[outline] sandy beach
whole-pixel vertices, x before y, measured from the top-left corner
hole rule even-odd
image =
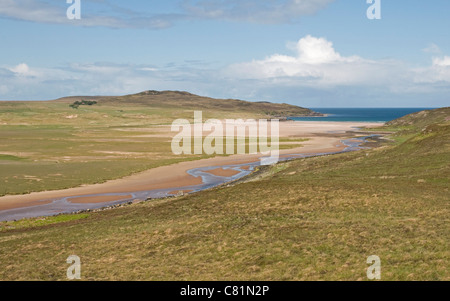
[[[261,155],[233,155],[180,163],[156,168],[149,170],[120,179],[109,181],[101,184],[89,185],[62,190],[38,192],[25,195],[4,196],[0,198],[0,211],[42,205],[50,203],[52,199],[100,194],[119,193],[126,193],[151,190],[173,188],[176,192],[178,187],[183,187],[202,184],[202,178],[196,178],[188,174],[187,171],[199,167],[209,167],[218,166],[218,168],[208,171],[214,175],[227,177],[236,174],[235,170],[223,170],[220,166],[247,163],[258,161]],[[280,123],[280,137],[308,138],[309,140],[301,143],[303,147],[279,151],[280,155],[325,153],[338,152],[344,150],[346,146],[342,144],[341,140],[348,131],[354,131],[358,128],[382,126],[378,123],[332,122],[299,122],[289,121]],[[74,203],[103,203],[123,199],[123,195],[119,196],[103,196],[68,199]],[[346,136],[351,139],[351,134]]]

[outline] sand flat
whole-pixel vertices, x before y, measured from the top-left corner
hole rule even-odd
[[[230,169],[219,168],[211,170],[206,171],[206,172],[216,176],[225,177],[231,177],[236,175],[240,173],[241,172],[236,170]]]
[[[82,204],[110,202],[119,200],[124,199],[128,199],[132,198],[132,195],[108,195],[106,196],[99,196],[83,197],[69,198],[68,201],[72,202],[70,203]]]
[[[101,184],[87,185],[80,187],[61,190],[38,192],[25,195],[4,196],[0,198],[0,211],[15,208],[20,208],[44,204],[43,201],[48,202],[53,199],[68,197],[110,193],[128,193],[138,191],[183,187],[202,184],[202,179],[193,177],[186,172],[189,170],[200,167],[219,166],[250,163],[259,160],[262,154],[248,155],[233,155],[225,157],[219,157],[179,163],[167,166],[163,166],[132,175],[121,179],[113,180]],[[292,154],[307,154],[335,152],[342,151],[347,147],[341,143],[341,138],[331,136],[318,138],[317,133],[332,133],[353,131],[358,127],[374,127],[383,125],[379,123],[360,123],[352,122],[289,121],[280,123],[280,137],[296,137],[307,138],[311,139],[302,143],[302,147],[279,151],[281,156]],[[124,198],[117,195],[117,200]],[[89,199],[91,203],[97,199]],[[98,202],[104,202],[102,197]]]

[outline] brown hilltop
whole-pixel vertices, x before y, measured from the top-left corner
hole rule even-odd
[[[313,111],[309,109],[284,103],[272,103],[263,101],[259,102],[253,102],[235,99],[218,99],[196,95],[185,91],[161,91],[149,90],[135,94],[120,96],[80,96],[64,97],[55,101],[69,103],[82,100],[91,101],[96,101],[100,104],[118,104],[141,106],[147,106],[165,108],[178,108],[184,110],[205,110],[235,111],[257,113],[272,117],[316,116],[322,116],[322,114]]]

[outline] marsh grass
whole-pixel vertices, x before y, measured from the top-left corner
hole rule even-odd
[[[70,215],[61,215],[45,217],[33,218],[28,219],[24,219],[17,221],[0,222],[0,232],[5,232],[9,230],[27,229],[55,224],[60,224],[65,222],[78,220],[87,218],[90,216],[87,214],[72,214]]]

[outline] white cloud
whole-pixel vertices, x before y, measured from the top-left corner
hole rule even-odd
[[[161,89],[188,90],[194,93],[200,92],[203,83],[212,77],[209,71],[185,67],[174,67],[169,70],[164,70],[151,65],[118,64],[112,63],[74,63],[63,67],[45,68],[34,68],[25,63],[14,66],[0,67],[0,82],[3,86],[0,90],[0,100],[21,100],[25,99],[36,100],[52,99],[72,95],[118,95],[129,94],[151,89]]]
[[[234,64],[222,71],[225,85],[238,96],[272,101],[291,98],[295,100],[300,99],[312,102],[316,107],[321,100],[328,105],[341,102],[348,104],[352,102],[357,106],[362,101],[366,103],[371,102],[370,106],[391,106],[393,101],[398,105],[411,106],[416,105],[423,106],[436,105],[449,102],[447,96],[450,89],[450,57],[444,56],[433,59],[430,65],[420,68],[415,68],[400,60],[384,59],[377,60],[364,58],[357,55],[343,55],[336,50],[331,42],[324,38],[307,36],[294,43],[289,43],[288,48],[294,54],[273,54],[263,59]]]
[[[140,68],[137,70],[148,71],[153,72],[158,71],[158,69],[153,67],[142,67],[144,68]]]
[[[25,75],[29,74],[30,70],[27,64],[23,63],[22,63],[18,65],[9,69],[11,71],[17,74],[21,75]]]
[[[70,67],[71,71],[75,72],[79,72],[87,74],[109,75],[117,74],[123,72],[124,66],[117,64],[100,63],[92,64],[85,64],[75,63],[70,65]]]
[[[428,84],[427,89],[433,89],[436,85],[441,86],[443,85],[448,86],[450,83],[450,56],[444,56],[442,57],[436,57],[432,59],[432,65],[428,67],[424,68],[419,68],[414,70],[415,73],[414,82],[418,84]]]
[[[343,59],[340,54],[335,51],[332,43],[323,38],[316,38],[309,35],[299,40],[296,46],[298,53],[297,61],[309,64],[318,64],[331,62],[336,61],[342,61]]]
[[[310,85],[332,86],[339,85],[379,85],[393,80],[393,78],[402,77],[401,72],[395,72],[403,68],[401,63],[387,60],[379,61],[375,61],[364,59],[358,56],[343,56],[335,50],[332,43],[324,38],[317,38],[308,35],[293,45],[291,44],[290,48],[296,51],[295,56],[276,54],[270,56],[262,60],[255,60],[251,62],[236,64],[229,67],[225,74],[230,77],[236,77],[246,79],[275,79],[286,84],[311,86]]]
[[[433,61],[433,66],[446,67],[450,67],[450,58],[449,56],[445,56],[441,58],[434,58]]]
[[[441,52],[441,49],[435,44],[433,43],[431,44],[427,47],[422,50],[423,51],[427,53],[438,54],[442,53]]]
[[[189,62],[185,61],[164,66],[147,64],[85,63],[75,63],[61,67],[47,68],[38,68],[26,62],[10,66],[0,66],[0,100],[50,99],[71,95],[124,95],[151,89],[160,90],[184,90],[197,94],[215,97],[288,102],[304,106],[338,105],[371,106],[390,106],[394,103],[399,106],[424,106],[448,104],[448,97],[450,90],[450,56],[441,56],[430,59],[429,65],[421,68],[414,68],[401,61],[391,60],[370,60],[357,55],[345,55],[339,52],[328,39],[308,36],[290,45],[291,54],[273,54],[264,59],[235,64],[222,68],[196,61]]]
[[[28,65],[24,63],[21,63],[17,65],[10,68],[6,68],[10,71],[13,72],[14,75],[18,77],[34,77],[38,75],[38,72],[34,71],[36,70],[31,70],[29,66]]]

